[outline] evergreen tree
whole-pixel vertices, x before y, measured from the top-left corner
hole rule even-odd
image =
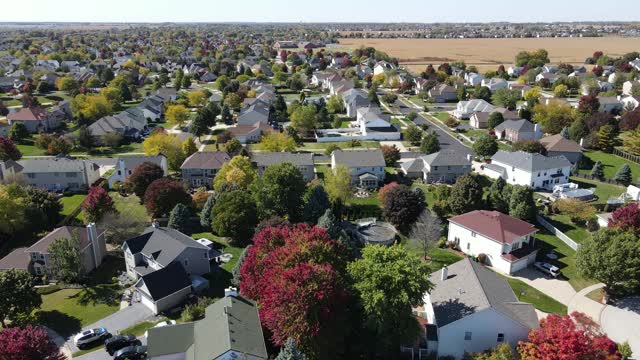
[[[332,210],[328,208],[325,212],[318,220],[317,226],[324,228],[327,232],[333,239],[337,239],[342,229]]]
[[[603,151],[608,153],[612,152],[615,140],[616,134],[615,128],[611,125],[603,125],[597,133],[598,143],[598,147]]]
[[[293,339],[289,338],[281,349],[278,355],[275,360],[306,360],[307,358],[303,352],[299,349],[297,345]]]
[[[189,132],[194,135],[198,137],[198,140],[200,140],[201,136],[206,134],[209,130],[208,125],[208,121],[203,112],[205,111],[199,111],[195,118],[191,123],[189,128]]]
[[[327,193],[322,185],[318,184],[308,189],[303,197],[304,207],[303,211],[305,220],[310,223],[316,223],[320,217],[324,214],[331,204]]]
[[[599,179],[603,179],[604,177],[604,173],[602,165],[603,164],[599,161],[597,161],[592,167],[590,175],[595,178]]]
[[[488,118],[488,125],[489,129],[493,129],[497,126],[504,122],[504,117],[501,113],[496,111],[496,112],[491,113]]]
[[[560,134],[563,138],[568,139],[572,138],[570,136],[569,128],[565,127],[561,130]]]
[[[131,92],[126,82],[124,81],[122,81],[120,85],[120,90],[121,96],[123,101],[128,101],[132,100],[133,97]]]
[[[204,206],[201,212],[200,221],[201,226],[205,228],[209,228],[211,223],[211,214],[215,201],[216,196],[212,193],[208,198],[204,205]]]
[[[230,125],[233,121],[233,117],[230,110],[229,106],[226,104],[222,106],[221,116],[223,123]]]
[[[632,172],[629,165],[625,163],[619,169],[616,173],[614,179],[618,182],[626,186],[628,186],[632,181]]]
[[[191,212],[188,207],[181,203],[178,203],[172,210],[169,216],[168,227],[173,228],[181,232],[186,234],[190,233],[190,222]]]

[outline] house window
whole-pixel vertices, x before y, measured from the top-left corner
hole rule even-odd
[[[497,338],[497,342],[504,342],[504,334],[502,333],[498,333]]]
[[[468,251],[469,249],[470,251],[470,243],[468,242],[466,247]]]
[[[37,260],[38,258],[38,254],[36,253],[32,253],[31,256],[33,260]]]
[[[188,265],[188,259],[184,259],[184,266],[187,267]]]
[[[466,333],[465,331],[465,341],[470,341],[472,338],[472,332],[467,331]]]
[[[119,176],[123,174],[122,173],[121,170],[117,170],[119,171],[117,172]]]
[[[68,178],[73,178],[77,177],[77,173],[72,172],[69,172],[65,173],[65,176]]]
[[[36,174],[34,173],[27,173],[27,177],[31,179],[34,179],[36,176]]]
[[[434,171],[437,171],[438,170],[438,166],[434,166]]]
[[[476,232],[472,232],[471,236],[472,234],[472,237],[476,237],[477,233],[476,235]]]

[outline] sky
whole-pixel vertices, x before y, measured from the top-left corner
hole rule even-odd
[[[638,0],[551,0],[538,0],[530,2],[521,2],[510,0],[325,0],[318,1],[292,0],[188,0],[182,1],[154,0],[0,0],[0,22],[219,22],[418,22],[422,23],[445,22],[490,22],[499,21],[522,22],[585,21],[640,21],[637,9]]]

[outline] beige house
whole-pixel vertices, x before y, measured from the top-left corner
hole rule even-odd
[[[50,191],[85,191],[100,178],[99,167],[95,162],[89,160],[60,157],[61,158],[31,159],[0,162],[0,181],[8,181],[18,178],[23,181],[32,186]]]
[[[271,166],[287,162],[293,164],[301,173],[305,182],[309,182],[315,178],[313,155],[312,153],[302,153],[280,152],[260,152],[251,154],[252,160],[256,167],[258,175],[262,175],[267,168]]]

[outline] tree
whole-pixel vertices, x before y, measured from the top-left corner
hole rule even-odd
[[[488,102],[491,101],[492,94],[489,88],[485,86],[484,86],[477,88],[474,93],[474,98],[484,100]]]
[[[389,247],[374,245],[368,245],[362,251],[362,258],[348,264],[348,270],[353,282],[353,287],[357,293],[364,309],[365,323],[377,336],[376,345],[379,349],[378,354],[390,354],[396,352],[400,344],[413,341],[419,332],[417,323],[412,314],[412,307],[422,305],[424,294],[432,289],[433,285],[429,280],[430,269],[428,265],[402,247],[397,245]]]
[[[289,338],[281,349],[278,355],[274,360],[306,360],[307,358],[303,352],[299,349],[294,339]]]
[[[209,124],[210,122],[200,110],[189,126],[189,132],[198,137],[199,141],[201,136],[207,134],[209,131]]]
[[[587,95],[580,98],[577,110],[578,114],[584,117],[587,117],[599,111],[600,103],[596,95]]]
[[[220,236],[230,237],[235,242],[239,244],[244,244],[252,235],[258,220],[256,206],[254,200],[248,192],[244,190],[235,190],[222,193],[215,203],[211,215],[212,220],[211,227],[214,232]]]
[[[545,133],[558,134],[564,127],[571,126],[574,120],[573,113],[573,109],[570,105],[558,100],[552,100],[546,105],[542,104],[538,104],[533,107],[533,121],[541,125]]]
[[[225,105],[232,109],[236,110],[240,109],[241,103],[242,105],[242,100],[237,94],[233,93],[230,93],[225,97],[224,104]]]
[[[640,155],[640,127],[639,129],[633,130],[624,140],[624,144],[628,151],[636,155]]]
[[[405,130],[404,136],[406,140],[410,142],[413,145],[419,145],[422,138],[423,133],[421,129],[419,128],[414,124],[410,124]]]
[[[316,184],[316,185],[309,187],[306,191],[303,198],[304,207],[303,208],[303,214],[304,220],[312,224],[318,222],[318,219],[325,214],[326,210],[330,208],[331,205],[328,194],[325,189],[321,184]]]
[[[186,89],[190,88],[192,83],[190,75],[185,75],[182,79],[182,88]]]
[[[95,186],[90,188],[87,196],[83,201],[81,206],[84,212],[85,220],[90,223],[99,221],[107,213],[116,211],[113,201],[106,190],[102,187]]]
[[[207,100],[207,97],[203,91],[193,91],[188,93],[188,101],[190,106],[196,107],[200,107],[205,105]]]
[[[526,186],[512,185],[511,196],[509,204],[509,215],[526,221],[533,222],[535,221],[537,212],[535,202],[533,196],[533,191],[530,187]]]
[[[7,271],[0,272],[0,291],[3,295],[3,300],[0,304],[0,318],[3,328],[7,328],[6,320],[16,320],[29,315],[42,304],[41,296],[34,287],[33,278],[27,271],[16,269],[11,269]]]
[[[30,132],[29,132],[24,123],[20,122],[15,122],[11,127],[8,136],[12,141],[19,143],[23,142],[23,141],[31,136]]]
[[[327,109],[330,113],[337,114],[345,112],[344,103],[341,97],[337,95],[334,95],[329,97],[329,99],[327,103]]]
[[[30,219],[32,224],[31,229],[35,232],[45,229],[49,229],[56,225],[62,218],[61,213],[63,209],[63,206],[58,197],[54,194],[42,189],[30,186],[23,188],[27,205],[26,212],[26,218]]]
[[[585,204],[585,203],[577,199],[558,199],[554,204],[558,211],[564,214],[568,215],[571,221],[576,224],[583,224],[586,222],[594,219],[596,214],[596,210],[593,206]]]
[[[422,140],[420,146],[420,152],[427,154],[432,154],[440,151],[440,145],[438,135],[433,131],[424,136]]]
[[[566,139],[570,139],[570,134],[568,128],[569,127],[565,127],[561,130],[560,134],[562,137]]]
[[[74,233],[71,238],[59,238],[49,245],[49,250],[51,262],[53,265],[52,275],[57,279],[61,280],[68,283],[78,283],[83,273],[83,268],[82,259],[80,253],[80,239],[77,233]]]
[[[466,213],[474,210],[478,210],[482,208],[483,202],[482,198],[483,194],[482,186],[481,186],[476,177],[470,174],[465,174],[457,179],[456,183],[453,185],[449,199],[449,206],[453,214],[457,215]]]
[[[352,183],[351,174],[348,168],[344,165],[338,164],[335,168],[325,174],[325,187],[330,199],[334,203],[345,204],[352,194]]]
[[[207,199],[202,209],[200,217],[200,225],[205,228],[209,228],[211,225],[211,216],[214,204],[215,204],[215,195],[211,194]]]
[[[72,77],[59,77],[56,81],[56,86],[59,91],[64,91],[68,93],[70,93],[79,88],[79,85],[77,81]]]
[[[260,146],[261,150],[271,152],[279,152],[286,151],[288,152],[295,151],[297,146],[296,141],[290,136],[284,133],[276,132],[269,132],[261,138]]]
[[[492,136],[484,134],[480,136],[473,144],[472,148],[474,152],[480,156],[485,157],[485,158],[490,157],[495,154],[498,150],[498,144],[496,138]]]
[[[142,201],[145,193],[149,185],[156,180],[164,177],[164,170],[159,165],[149,162],[143,162],[143,163],[135,167],[132,173],[126,181],[125,185],[127,189],[139,197],[140,201]]]
[[[189,120],[189,110],[183,105],[169,105],[165,113],[165,117],[168,123],[182,127],[185,122]]]
[[[243,147],[239,140],[235,138],[234,138],[224,144],[223,149],[230,157],[234,157],[240,155],[243,149]]]
[[[14,186],[8,186],[0,185],[0,233],[9,235],[22,230],[25,226],[27,220],[25,216],[27,212],[27,202],[25,198],[17,195]]]
[[[620,130],[625,131],[632,131],[637,129],[640,125],[640,108],[639,108],[632,111],[628,111],[623,114],[619,122]]]
[[[604,178],[604,173],[603,169],[602,164],[600,161],[596,161],[591,170],[590,175],[591,176],[600,180]]]
[[[168,178],[161,178],[152,182],[147,188],[144,195],[144,203],[148,213],[155,218],[168,214],[176,205],[180,203],[190,207],[192,204],[191,196],[186,191],[183,185],[180,181],[172,180]]]
[[[577,142],[589,135],[589,129],[585,121],[582,117],[580,117],[574,121],[569,128],[569,135],[571,139]]]
[[[490,206],[494,209],[502,213],[509,213],[510,199],[506,196],[511,194],[505,194],[505,189],[507,186],[506,181],[502,177],[498,177],[492,184],[489,189],[487,200]]]
[[[191,223],[190,225],[191,212],[189,208],[182,203],[178,203],[171,211],[169,216],[168,227],[175,229],[183,233],[187,234],[191,234]]]
[[[604,360],[609,359],[619,359],[616,344],[601,332],[599,326],[588,317],[581,313],[573,312],[572,314],[561,316],[552,314],[540,321],[540,327],[529,332],[528,341],[520,341],[517,350],[522,360],[553,359],[577,360],[584,359]]]
[[[228,162],[224,164],[214,179],[214,189],[219,192],[225,184],[240,189],[248,189],[250,185],[254,180],[256,176],[256,173],[251,161],[248,157],[239,155],[234,157]]]
[[[222,122],[226,124],[231,125],[233,121],[233,117],[231,113],[230,108],[227,104],[224,104],[221,111],[221,118]]]
[[[317,126],[316,115],[316,111],[314,106],[310,105],[308,106],[301,106],[294,110],[290,117],[291,126],[300,131],[306,131],[306,132],[314,130]]]
[[[489,129],[493,129],[497,126],[504,122],[504,118],[502,114],[502,113],[495,111],[490,114],[488,118],[488,125]]]
[[[603,228],[583,240],[577,254],[576,263],[579,273],[584,276],[605,283],[607,293],[621,295],[637,292],[640,285],[640,244],[637,233],[614,228]]]
[[[102,144],[113,149],[114,149],[120,146],[120,145],[124,139],[123,135],[116,133],[108,133],[101,136],[101,140]]]
[[[185,140],[182,144],[181,147],[185,157],[189,157],[190,156],[198,151],[198,148],[193,138],[189,136]]]
[[[626,231],[629,230],[636,232],[640,231],[640,207],[637,206],[637,204],[631,204],[617,209],[612,213],[612,217],[608,220],[608,227],[613,228],[618,228]]]
[[[422,250],[424,259],[427,259],[428,254],[442,235],[442,225],[439,218],[430,214],[428,210],[424,210],[419,216],[415,223],[412,226],[409,235],[410,242],[418,247]]]
[[[186,157],[182,148],[182,143],[175,134],[170,134],[164,131],[154,131],[143,143],[143,148],[146,155],[151,156],[155,156],[161,153],[162,154],[167,157],[169,167],[173,170],[179,170]]]
[[[371,87],[368,92],[368,96],[367,94],[368,99],[372,104],[380,106],[380,101],[377,94],[377,90],[375,87]]]
[[[497,90],[492,96],[493,103],[499,106],[505,107],[509,110],[515,110],[517,103],[521,98],[521,94],[520,90],[515,90],[517,89],[511,90],[506,88],[502,88]]]
[[[560,85],[555,86],[553,90],[554,97],[559,98],[565,98],[567,95],[569,90],[567,86],[563,84],[558,84]]]
[[[111,114],[113,110],[113,106],[105,96],[101,95],[88,95],[80,94],[71,99],[71,107],[74,117],[83,119],[86,121],[94,121],[100,118]]]
[[[23,328],[16,327],[10,328],[5,328],[0,334],[0,358],[4,360],[28,360],[32,359],[53,360],[64,358],[58,347],[50,338],[46,330],[42,328],[33,327],[32,325],[28,325]]]
[[[407,230],[409,226],[415,222],[418,217],[426,207],[424,195],[420,189],[413,190],[405,185],[397,185],[391,189],[385,197],[382,205],[383,211],[383,216],[390,222],[401,229]]]
[[[79,130],[78,133],[78,137],[77,139],[79,144],[83,147],[87,149],[88,149],[92,148],[95,144],[95,138],[92,134],[91,130],[85,125],[82,125]]]
[[[284,162],[267,168],[261,177],[257,178],[252,187],[252,191],[256,204],[259,216],[262,219],[274,216],[278,216],[285,217],[293,222],[302,218],[301,210],[303,209],[303,197],[306,189],[306,185],[301,172],[292,163]]]
[[[617,182],[627,186],[632,182],[632,172],[629,165],[625,163],[619,168],[614,177],[614,178]]]
[[[520,140],[512,143],[512,151],[522,151],[530,153],[537,153],[544,154],[545,148],[539,141],[533,140]]]
[[[401,158],[400,150],[394,145],[388,146],[390,145],[381,145],[380,148],[382,152],[385,163],[388,166],[394,166],[397,161]]]
[[[4,161],[11,160],[15,161],[19,160],[22,156],[22,154],[15,144],[14,144],[12,140],[6,137],[0,136],[0,161]]]

